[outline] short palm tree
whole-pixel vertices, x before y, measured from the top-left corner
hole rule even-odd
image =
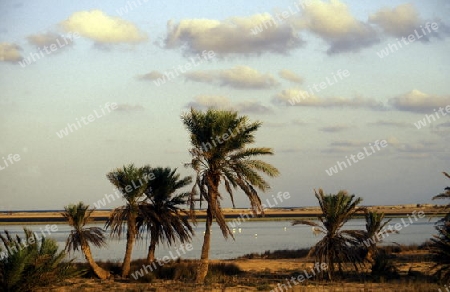
[[[80,248],[89,264],[96,275],[101,279],[109,279],[110,273],[99,266],[97,264],[94,260],[90,248],[90,243],[97,247],[102,247],[107,245],[105,239],[102,228],[94,227],[85,228],[86,224],[90,222],[93,210],[88,210],[89,206],[84,204],[82,201],[77,204],[71,204],[64,207],[65,211],[61,215],[68,220],[69,225],[74,228],[70,233],[66,242],[66,251],[78,251]]]
[[[269,148],[247,148],[248,145],[254,143],[255,139],[254,134],[261,126],[260,122],[250,122],[246,116],[238,116],[237,112],[209,109],[205,112],[192,109],[182,116],[182,120],[190,134],[190,140],[192,147],[190,151],[192,158],[191,162],[185,165],[192,167],[196,173],[196,179],[190,198],[191,214],[193,214],[196,200],[206,201],[207,205],[206,226],[201,254],[201,262],[197,270],[196,283],[203,283],[208,270],[212,220],[217,222],[225,238],[233,235],[226,223],[220,204],[222,197],[218,186],[222,183],[234,206],[233,189],[239,188],[247,195],[254,213],[261,209],[261,201],[255,189],[265,191],[270,188],[268,182],[261,176],[259,171],[270,177],[278,176],[279,172],[274,166],[261,160],[254,158],[266,155],[273,155],[273,150]]]
[[[148,188],[145,193],[147,200],[140,205],[140,214],[137,219],[137,225],[138,229],[141,233],[146,231],[150,238],[150,242],[147,259],[148,264],[155,260],[155,251],[156,247],[160,242],[165,241],[168,245],[172,245],[177,240],[181,243],[185,243],[191,239],[194,231],[188,219],[186,212],[180,209],[180,205],[186,204],[187,193],[174,194],[180,189],[192,183],[192,177],[185,177],[181,180],[179,174],[176,174],[176,169],[158,167],[152,169],[153,179],[148,182]]]
[[[357,212],[364,209],[358,207],[362,199],[354,195],[350,195],[345,191],[341,190],[338,194],[324,194],[323,190],[319,188],[319,192],[315,191],[315,195],[319,202],[322,213],[318,218],[321,224],[307,220],[294,220],[291,225],[304,224],[309,225],[322,232],[324,236],[310,251],[309,255],[315,257],[316,262],[321,263],[326,263],[328,267],[327,271],[322,270],[320,276],[323,278],[326,274],[329,280],[332,280],[335,272],[335,264],[338,264],[339,271],[342,275],[342,264],[346,262],[351,264],[358,270],[358,263],[363,262],[355,248],[361,244],[363,238],[360,230],[341,230],[345,223],[354,217]]]
[[[399,233],[395,230],[386,230],[386,225],[388,225],[391,219],[383,222],[385,215],[384,213],[372,212],[373,211],[368,211],[365,213],[366,229],[363,234],[364,239],[364,243],[367,249],[366,260],[373,263],[376,256],[377,250],[377,243],[381,242],[384,237],[388,234],[393,233]]]
[[[28,229],[24,228],[24,237],[21,238],[17,233],[15,236],[5,230],[3,235],[0,232],[0,242],[5,248],[4,254],[0,254],[0,291],[8,292],[19,291],[34,291],[46,286],[72,278],[80,276],[84,271],[74,268],[73,259],[65,262],[66,252],[58,250],[57,242],[53,239],[45,237],[39,238],[35,233]],[[3,249],[0,245],[0,251]]]
[[[132,251],[137,235],[138,237],[136,222],[139,212],[139,205],[145,198],[144,193],[147,188],[148,175],[151,173],[151,166],[146,166],[137,168],[132,164],[124,166],[108,173],[107,177],[112,184],[121,191],[123,197],[126,201],[126,205],[117,208],[112,211],[106,223],[105,227],[107,228],[111,227],[111,235],[116,236],[120,238],[125,230],[127,239],[125,255],[122,266],[122,277],[127,277],[130,271]]]

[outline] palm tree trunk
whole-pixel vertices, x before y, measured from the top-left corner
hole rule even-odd
[[[147,263],[150,264],[155,261],[155,252],[157,240],[155,235],[152,234],[151,237],[149,248],[148,250]]]
[[[209,263],[209,253],[210,247],[211,231],[211,227],[213,219],[210,203],[208,205],[206,223],[206,225],[203,244],[202,246],[201,257],[200,263],[197,269],[197,273],[195,282],[200,284],[203,283],[208,271]]]
[[[99,266],[97,265],[92,256],[90,248],[88,244],[86,243],[82,243],[81,246],[82,251],[84,255],[90,266],[96,275],[102,280],[107,279],[110,277],[110,273]]]
[[[125,256],[123,261],[122,268],[122,277],[126,277],[129,275],[131,262],[131,258],[133,246],[135,241],[136,231],[136,215],[131,213],[127,221],[127,239]]]

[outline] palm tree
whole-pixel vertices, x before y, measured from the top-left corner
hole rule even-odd
[[[79,202],[76,206],[74,203],[64,207],[65,211],[61,215],[68,220],[69,225],[74,228],[70,233],[66,242],[66,251],[76,251],[80,248],[89,264],[96,275],[101,279],[106,279],[110,277],[110,273],[97,265],[92,256],[90,248],[90,243],[97,247],[102,247],[107,245],[105,239],[102,228],[94,227],[85,228],[86,224],[91,221],[91,215],[94,210],[88,210],[89,206],[84,204],[83,202]]]
[[[444,217],[437,221],[435,227],[438,232],[438,235],[433,235],[431,247],[431,252],[435,255],[436,263],[437,264],[433,267],[437,269],[435,273],[439,278],[448,280],[450,277],[450,211]],[[432,198],[437,199],[450,198],[450,187],[446,187],[444,192]],[[449,174],[445,172],[442,173],[447,177],[450,178]],[[446,208],[450,207],[449,203]]]
[[[366,229],[364,232],[364,240],[365,238],[364,244],[366,245],[367,251],[366,260],[373,263],[376,256],[377,250],[377,243],[381,242],[384,237],[388,234],[393,233],[398,233],[398,231],[390,229],[386,231],[386,225],[388,225],[391,219],[383,222],[385,215],[384,213],[372,212],[373,211],[368,211],[365,213]]]
[[[237,112],[209,109],[205,112],[195,110],[191,108],[190,112],[183,114],[182,120],[190,134],[191,146],[190,153],[192,157],[191,162],[185,165],[192,167],[196,173],[196,180],[189,199],[191,210],[191,215],[194,214],[195,201],[200,199],[200,204],[204,199],[207,204],[206,227],[201,254],[201,262],[197,269],[196,282],[202,284],[208,271],[211,230],[213,219],[217,222],[225,238],[233,237],[232,233],[226,223],[220,204],[222,197],[218,187],[223,182],[226,191],[230,196],[234,208],[233,189],[239,188],[245,193],[249,200],[253,211],[257,212],[261,210],[261,201],[255,189],[265,191],[270,188],[269,183],[257,172],[261,172],[271,177],[277,176],[279,172],[274,166],[261,160],[253,158],[264,155],[273,155],[273,150],[269,148],[246,148],[248,144],[252,144],[255,140],[254,135],[261,125],[260,121],[250,123],[246,116],[238,116]]]
[[[324,237],[310,250],[309,254],[315,257],[316,262],[321,263],[326,263],[328,267],[327,271],[321,270],[320,275],[323,278],[326,272],[329,280],[332,280],[335,270],[335,263],[337,263],[340,272],[342,275],[342,263],[347,262],[352,264],[357,271],[358,265],[362,260],[355,248],[361,244],[363,238],[360,230],[341,230],[345,223],[354,217],[357,212],[365,209],[357,207],[363,199],[354,197],[356,195],[350,195],[345,191],[341,190],[336,194],[324,194],[323,190],[319,188],[319,191],[314,190],[323,214],[318,217],[321,224],[307,220],[294,220],[291,225],[305,224],[313,227],[324,234]]]
[[[151,169],[149,165],[137,169],[133,164],[126,166],[124,166],[108,173],[107,177],[112,184],[121,191],[123,197],[126,201],[126,205],[117,208],[112,211],[106,223],[105,227],[107,228],[111,227],[111,235],[114,235],[120,238],[126,228],[127,240],[126,249],[122,267],[122,277],[126,277],[129,275],[131,262],[131,258],[133,246],[138,235],[137,231],[136,222],[139,212],[139,203],[145,198],[144,193],[147,188],[148,176],[151,172]]]
[[[154,257],[156,245],[165,240],[171,246],[177,239],[182,243],[189,241],[192,236],[194,231],[188,220],[186,213],[179,208],[179,205],[186,204],[187,193],[174,195],[178,190],[192,183],[192,177],[185,177],[181,180],[179,174],[176,174],[176,169],[164,168],[158,167],[152,169],[153,179],[148,183],[148,187],[145,193],[148,199],[140,205],[140,214],[137,219],[137,227],[140,232],[148,231],[147,235],[150,235],[150,242],[147,259],[148,264],[154,261]]]
[[[41,288],[40,291],[45,291],[51,289],[42,290],[43,287],[79,276],[85,272],[74,267],[73,260],[65,261],[66,254],[64,250],[59,251],[57,242],[53,239],[44,236],[40,238],[35,233],[28,229],[24,228],[24,237],[21,238],[18,234],[14,235],[5,230],[3,235],[0,232],[0,244],[2,243],[5,249],[4,254],[0,254],[0,291],[8,292],[19,291],[35,291]]]
[[[389,233],[400,233],[396,230],[391,228],[386,229],[386,225],[388,225],[391,219],[383,222],[385,215],[384,213],[379,213],[375,211],[368,211],[365,213],[366,229],[363,233],[364,245],[365,260],[371,264],[371,271],[373,276],[391,275],[396,275],[398,271],[389,258],[386,251],[378,248],[377,244],[383,240]]]

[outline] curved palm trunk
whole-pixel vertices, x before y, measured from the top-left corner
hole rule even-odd
[[[202,248],[201,257],[200,263],[197,269],[197,273],[195,282],[198,283],[203,283],[208,271],[209,263],[209,253],[210,247],[211,231],[211,227],[213,219],[210,203],[208,205],[206,222],[206,226]]]
[[[208,180],[208,204],[205,230],[204,239],[202,247],[201,257],[199,267],[197,268],[196,283],[203,283],[206,276],[208,272],[209,262],[209,255],[211,236],[211,226],[214,218],[213,214],[213,210],[217,210],[217,200],[219,180],[210,177]]]
[[[133,246],[135,241],[136,231],[136,214],[130,214],[130,215],[127,221],[127,239],[125,256],[123,261],[122,268],[122,277],[126,277],[129,275],[131,262],[131,258]]]
[[[155,261],[155,252],[157,241],[156,236],[153,234],[151,234],[151,238],[149,247],[148,252],[147,259],[147,263],[150,264]]]
[[[85,256],[86,259],[96,275],[102,280],[107,279],[110,277],[110,273],[99,266],[97,265],[92,256],[90,248],[88,244],[86,243],[82,243],[81,246],[82,251]]]

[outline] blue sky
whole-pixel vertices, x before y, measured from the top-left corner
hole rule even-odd
[[[450,5],[447,1],[305,1],[197,1],[193,4],[177,1],[137,1],[83,1],[55,3],[51,1],[1,1],[0,9],[0,210],[37,209],[61,209],[64,205],[81,200],[90,205],[114,190],[105,177],[106,173],[125,164],[177,167],[182,176],[194,174],[182,164],[189,161],[189,138],[179,116],[191,106],[205,110],[208,106],[236,110],[264,123],[257,135],[257,146],[274,147],[275,156],[266,159],[281,170],[280,177],[269,180],[273,189],[260,195],[263,200],[279,192],[290,192],[291,198],[280,206],[317,205],[312,189],[322,187],[328,194],[344,189],[363,198],[365,204],[394,204],[427,203],[448,184],[441,171],[449,171],[450,112],[430,121],[423,119],[450,104],[449,61],[450,30],[448,20]],[[325,172],[349,155],[355,155],[376,140],[387,140],[387,147],[331,176]],[[156,80],[204,51],[214,53],[214,57],[159,85]],[[70,123],[106,108],[107,102],[118,107],[61,138],[56,135]],[[309,95],[293,105],[288,101],[337,73],[348,71],[348,76]],[[71,37],[73,41],[33,61],[30,56]],[[417,32],[422,37],[409,41],[400,48],[398,42]],[[246,199],[242,196],[236,199],[237,207],[248,207]],[[20,154],[20,160],[9,163],[8,154]],[[106,206],[112,208],[124,203],[118,200]],[[426,123],[419,130],[415,125],[420,119]],[[255,35],[251,33],[258,25],[261,31]],[[434,23],[438,29],[425,30]],[[277,22],[277,14],[287,16]],[[231,206],[226,199],[223,206]]]

